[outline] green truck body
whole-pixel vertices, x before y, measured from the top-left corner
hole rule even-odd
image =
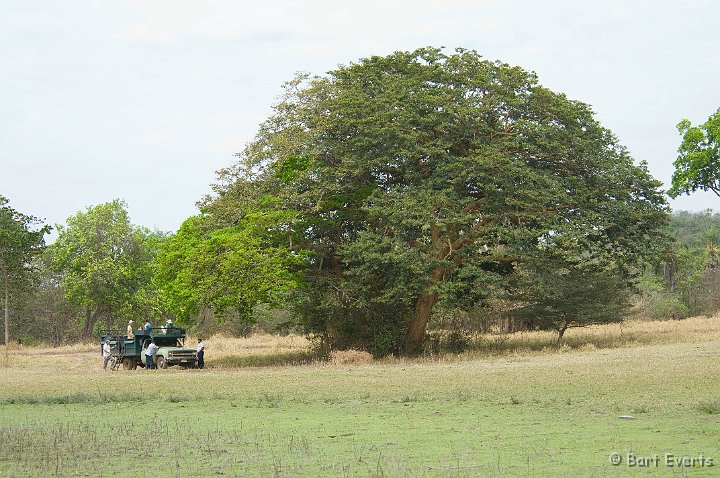
[[[178,365],[185,368],[197,368],[197,354],[195,349],[183,347],[186,336],[184,329],[172,326],[168,327],[153,328],[150,332],[137,330],[132,337],[111,332],[100,335],[101,346],[107,341],[110,345],[112,355],[115,360],[116,368],[121,365],[126,370],[135,370],[138,366],[147,367],[145,351],[152,340],[159,346],[153,361],[158,368],[166,368],[173,365]]]

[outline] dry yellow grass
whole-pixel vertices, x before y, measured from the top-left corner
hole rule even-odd
[[[653,321],[629,320],[622,323],[599,325],[567,329],[560,346],[556,347],[557,333],[552,331],[529,331],[504,334],[494,333],[476,334],[470,336],[468,349],[460,354],[437,354],[429,353],[420,358],[390,357],[383,361],[401,363],[423,361],[457,362],[495,356],[510,356],[517,357],[564,353],[571,351],[592,351],[598,349],[627,348],[648,345],[660,345],[678,343],[694,343],[720,341],[720,315],[709,317],[702,316],[679,320]]]
[[[293,335],[282,336],[267,334],[254,334],[250,336],[240,338],[221,335],[217,335],[204,340],[206,353],[207,357],[220,358],[230,356],[272,355],[304,350],[308,349],[310,345],[309,341],[303,336]],[[196,344],[196,339],[188,339],[185,344]]]
[[[67,370],[74,370],[83,367],[90,357],[95,358],[100,356],[100,343],[81,343],[54,347],[49,345],[29,346],[12,344],[8,347],[0,345],[0,369],[10,367],[24,369],[33,369],[39,366],[52,366]]]
[[[681,343],[720,341],[720,316],[708,317],[697,317],[676,321],[629,321],[619,324],[600,325],[567,330],[561,348],[554,347],[556,334],[548,331],[519,332],[511,334],[480,334],[473,337],[471,350],[459,355],[426,356],[418,359],[390,358],[384,362],[439,361],[454,362],[499,355],[506,356],[518,356],[561,353],[573,350],[588,351],[600,349]],[[14,345],[0,347],[0,369],[37,370],[44,367],[57,371],[100,370],[102,365],[99,343],[93,342],[55,347],[47,345],[32,347]],[[241,338],[218,335],[204,339],[206,350],[206,359],[211,367],[213,362],[231,363],[222,359],[234,357],[265,357],[297,353],[309,350],[311,343],[304,337],[295,335],[281,336],[266,334],[256,334],[248,337]],[[334,352],[329,365],[346,365],[372,362],[372,356],[358,351]],[[197,338],[188,338],[185,346],[194,347]]]
[[[330,362],[334,365],[351,365],[368,364],[373,362],[373,357],[369,352],[351,349],[350,350],[338,351],[334,351],[330,353]]]
[[[682,320],[648,321],[634,320],[613,324],[595,325],[586,327],[569,329],[563,338],[561,348],[610,348],[649,344],[682,343],[720,340],[720,314],[712,317],[695,317]],[[501,345],[501,349],[521,351],[548,347],[552,349],[557,337],[556,333],[551,331],[529,331],[502,335],[494,334],[483,334],[475,338],[482,344],[494,344]]]
[[[45,367],[51,367],[56,370],[101,369],[102,363],[99,341],[55,347],[44,345],[31,347],[12,344],[8,347],[0,345],[0,368],[35,369]],[[206,360],[217,360],[225,357],[260,356],[270,356],[291,352],[307,350],[310,345],[308,340],[304,337],[295,335],[281,336],[266,334],[257,334],[247,337],[241,338],[219,335],[204,339],[206,354]],[[190,338],[185,341],[185,347],[195,347],[197,338]]]

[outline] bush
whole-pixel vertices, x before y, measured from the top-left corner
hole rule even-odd
[[[373,345],[370,350],[374,357],[383,357],[392,354],[397,348],[396,342],[393,336],[389,333],[385,333],[376,335]]]
[[[473,342],[471,334],[464,330],[457,329],[452,331],[442,330],[431,331],[427,333],[423,343],[423,352],[430,355],[448,353],[458,354],[464,352],[470,348]]]
[[[469,347],[470,343],[470,339],[469,335],[465,332],[460,330],[454,330],[449,333],[445,342],[445,347],[447,351],[454,353],[462,353]]]
[[[656,320],[675,319],[687,318],[690,309],[674,294],[666,290],[657,278],[645,278],[639,283],[640,296],[635,306],[636,311],[642,316]]]

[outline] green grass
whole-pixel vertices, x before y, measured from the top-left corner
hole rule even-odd
[[[720,403],[720,341],[703,342],[445,362],[388,362],[357,366],[308,365],[304,366],[232,369],[141,371],[106,373],[88,366],[58,373],[51,367],[0,369],[0,476],[143,476],[150,472],[164,476],[467,476],[520,477],[715,476],[720,466]],[[612,453],[644,455],[709,456],[716,460],[713,468],[613,467],[607,458]],[[93,355],[86,358],[89,364],[100,360]]]

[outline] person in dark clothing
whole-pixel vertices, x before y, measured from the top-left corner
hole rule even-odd
[[[198,364],[197,364],[199,369],[203,369],[204,367],[204,345],[202,340],[201,337],[198,341],[197,348],[196,348],[198,360]]]
[[[153,369],[157,368],[153,361],[153,357],[159,348],[153,340],[149,345],[145,353],[146,363],[146,369]]]

